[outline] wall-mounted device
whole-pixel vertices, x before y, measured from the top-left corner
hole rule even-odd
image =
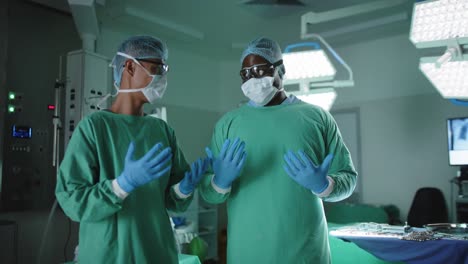
[[[85,116],[93,112],[99,111],[98,105],[99,101],[108,94],[111,81],[111,76],[112,68],[109,67],[110,60],[98,54],[82,50],[68,52],[67,59],[65,106],[64,141],[64,146],[66,147],[78,122]],[[107,108],[107,101],[105,101],[99,106],[102,108]]]
[[[32,128],[27,126],[21,126],[13,125],[12,130],[12,136],[15,138],[25,138],[30,139],[32,136]]]

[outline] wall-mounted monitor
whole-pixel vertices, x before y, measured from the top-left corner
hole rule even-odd
[[[468,117],[461,117],[459,118],[451,118],[447,120],[447,126],[449,158],[449,165],[468,165]]]

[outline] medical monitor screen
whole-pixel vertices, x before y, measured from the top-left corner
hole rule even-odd
[[[449,165],[468,165],[468,116],[463,118],[452,118],[447,120],[448,136],[449,160]]]

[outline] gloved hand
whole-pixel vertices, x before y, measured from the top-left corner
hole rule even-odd
[[[246,155],[244,150],[245,146],[245,142],[241,142],[238,137],[230,146],[230,141],[228,138],[224,143],[222,149],[218,156],[214,157],[210,149],[208,148],[205,149],[209,159],[212,160],[212,167],[215,175],[213,180],[216,185],[224,189],[228,189],[236,178],[239,177],[241,171],[245,163]]]
[[[283,167],[286,172],[291,178],[304,187],[318,194],[321,193],[327,189],[329,185],[329,182],[327,178],[328,172],[333,158],[333,154],[327,155],[323,162],[321,166],[315,166],[313,162],[307,154],[302,151],[298,151],[298,155],[294,154],[290,149],[284,156],[284,159],[286,163]]]
[[[171,170],[171,164],[172,152],[169,146],[161,151],[162,147],[162,143],[156,143],[140,160],[133,160],[134,149],[135,147],[133,142],[130,142],[128,150],[125,159],[125,164],[124,169],[120,176],[117,177],[117,181],[119,185],[125,192],[129,193],[133,191],[134,189],[162,176]]]
[[[187,195],[193,192],[195,189],[197,185],[202,178],[203,175],[206,171],[208,167],[210,162],[210,158],[207,158],[203,159],[199,159],[192,163],[191,166],[191,170],[186,172],[185,171],[185,176],[182,180],[179,185],[179,189],[183,194]]]

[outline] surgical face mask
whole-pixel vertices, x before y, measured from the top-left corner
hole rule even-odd
[[[241,88],[245,96],[246,96],[257,105],[264,106],[270,102],[276,94],[277,92],[282,91],[273,86],[274,78],[275,77],[267,76],[262,78],[251,78],[242,84]]]
[[[167,78],[165,73],[162,75],[156,75],[152,74],[135,59],[131,56],[121,52],[117,52],[118,55],[131,59],[143,69],[152,79],[149,84],[145,87],[137,89],[120,89],[115,83],[114,85],[118,91],[118,93],[125,93],[142,92],[145,97],[149,103],[154,103],[158,98],[162,98],[167,87]]]
[[[118,93],[125,93],[142,92],[145,97],[149,103],[154,103],[158,98],[162,98],[163,95],[167,87],[167,80],[166,75],[160,76],[162,75],[149,75],[153,78],[152,80],[146,87],[137,89],[120,89],[119,88]]]

